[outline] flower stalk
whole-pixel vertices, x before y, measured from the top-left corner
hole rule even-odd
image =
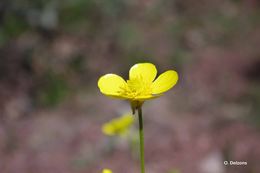
[[[140,165],[141,173],[145,173],[145,167],[144,152],[144,134],[143,125],[142,110],[141,105],[139,108],[138,106],[138,110],[139,126],[139,134],[140,144],[139,142],[140,146]]]

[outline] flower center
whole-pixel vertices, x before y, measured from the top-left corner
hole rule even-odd
[[[151,95],[152,91],[151,86],[152,82],[144,78],[141,75],[129,80],[127,80],[127,84],[126,86],[122,88],[122,92],[121,94],[125,95],[130,98],[135,98],[139,96],[144,96]]]

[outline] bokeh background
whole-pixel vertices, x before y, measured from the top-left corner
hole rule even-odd
[[[199,1],[187,0],[1,0],[0,5],[0,173],[98,173],[104,168],[110,168],[116,173],[130,173],[139,172],[138,143],[136,136],[132,136],[133,140],[119,137],[108,137],[102,133],[101,128],[103,123],[130,111],[128,102],[110,99],[101,95],[97,87],[97,79],[104,73],[117,73],[127,78],[129,68],[134,64],[140,62],[153,62],[158,68],[159,73],[169,69],[178,71],[180,78],[179,83],[163,97],[145,103],[143,108],[145,125],[145,134],[146,170],[151,173],[260,173],[260,116],[260,2],[256,0],[203,0]],[[248,166],[224,166],[224,160],[246,161]],[[132,128],[136,130],[137,120]]]

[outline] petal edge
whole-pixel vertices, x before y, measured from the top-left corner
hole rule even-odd
[[[138,63],[131,67],[130,71],[129,72],[129,78],[130,80],[141,76],[148,81],[151,82],[154,80],[157,74],[157,70],[154,64],[150,63]]]
[[[126,83],[124,79],[121,77],[115,74],[107,74],[105,75],[100,77],[98,81],[98,86],[101,92],[102,93],[108,96],[109,96],[115,97],[122,98],[121,94],[120,93],[122,87],[125,87]]]
[[[160,94],[165,92],[172,88],[177,82],[178,80],[178,73],[176,71],[172,70],[169,70],[165,72],[160,75],[152,84],[152,94]]]

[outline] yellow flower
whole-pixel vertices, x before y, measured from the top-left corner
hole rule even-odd
[[[103,169],[102,173],[111,173],[113,172],[109,169]]]
[[[118,118],[116,118],[106,123],[102,126],[102,132],[107,135],[111,136],[116,135],[122,135],[126,134],[126,133],[129,128],[133,123],[134,122],[134,118],[133,116],[129,114],[126,114]]]
[[[162,73],[156,80],[157,70],[154,64],[148,63],[138,63],[131,67],[129,74],[129,80],[126,81],[121,77],[115,74],[107,74],[101,77],[98,82],[98,86],[101,92],[106,95],[117,98],[126,99],[130,101],[133,109],[134,110],[141,106],[145,100],[152,99],[162,95],[163,93],[167,91],[171,88],[177,83],[178,79],[178,75],[176,71],[170,70]]]

